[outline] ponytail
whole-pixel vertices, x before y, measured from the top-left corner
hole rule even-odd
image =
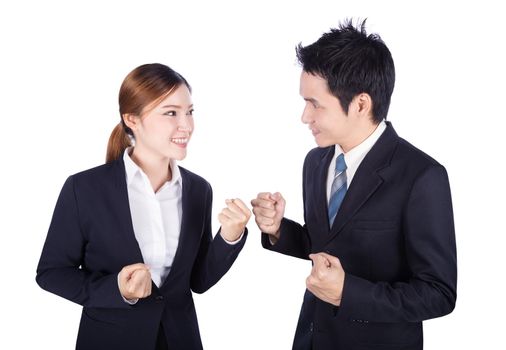
[[[113,130],[110,136],[107,148],[106,163],[109,163],[115,160],[121,156],[126,148],[132,146],[130,139],[125,130],[121,122],[116,125],[116,126]]]

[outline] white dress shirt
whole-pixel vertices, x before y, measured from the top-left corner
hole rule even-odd
[[[172,179],[168,181],[155,193],[147,176],[139,166],[133,162],[129,155],[131,148],[126,149],[123,156],[125,167],[129,203],[134,232],[141,251],[144,263],[149,266],[152,280],[159,288],[170,271],[178,245],[181,229],[182,207],[182,180],[179,168],[174,160],[169,161],[172,174]]]
[[[145,264],[149,266],[152,280],[157,287],[161,286],[169,273],[177,250],[181,230],[182,208],[182,191],[183,183],[179,168],[175,161],[171,159],[169,164],[172,174],[172,179],[168,181],[155,193],[147,176],[139,166],[130,158],[129,154],[133,148],[129,147],[125,151],[123,157],[125,168],[128,196],[133,229]],[[224,239],[227,244],[234,245],[241,241],[244,231],[236,241],[231,242]],[[129,300],[124,299],[127,303],[135,304],[138,299]],[[118,275],[118,286],[119,284],[119,273]]]
[[[347,180],[347,188],[349,188],[355,174],[362,161],[387,127],[385,121],[381,121],[373,133],[361,143],[346,153],[344,155],[344,159],[347,166],[346,172]],[[341,147],[339,145],[335,145],[335,150],[333,158],[328,168],[327,183],[327,203],[330,199],[330,194],[335,172],[335,166],[337,157],[343,152]]]
[[[360,164],[370,150],[379,138],[386,128],[386,124],[383,119],[378,125],[374,132],[360,144],[355,147],[343,155],[347,166],[346,172],[347,178],[347,187],[348,189],[354,176]],[[329,202],[332,183],[334,179],[336,159],[343,152],[341,147],[336,144],[334,154],[328,169],[327,180],[327,203]],[[269,235],[269,240],[272,246],[275,244]]]

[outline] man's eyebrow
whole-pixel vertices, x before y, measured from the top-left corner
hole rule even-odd
[[[304,100],[312,103],[316,104],[319,102],[315,99],[313,98],[304,98]]]

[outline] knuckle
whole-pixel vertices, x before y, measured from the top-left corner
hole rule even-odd
[[[269,218],[273,216],[274,211],[270,209],[266,209],[263,211],[264,215],[264,216],[269,217]]]

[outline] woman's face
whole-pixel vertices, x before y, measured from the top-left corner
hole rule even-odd
[[[190,93],[186,85],[182,84],[156,106],[147,106],[146,111],[141,116],[136,118],[134,127],[132,129],[134,133],[136,154],[155,158],[183,160],[186,156],[186,150],[194,128],[193,113],[193,105]]]

